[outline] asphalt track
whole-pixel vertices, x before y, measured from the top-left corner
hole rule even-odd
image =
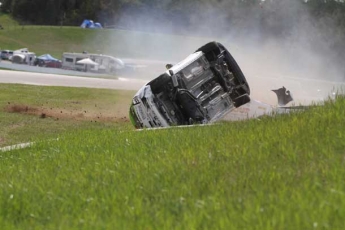
[[[69,76],[56,74],[52,74],[38,73],[17,71],[5,70],[0,70],[0,83],[11,83],[35,85],[52,86],[80,87],[95,88],[117,89],[122,90],[137,90],[145,84],[148,80],[128,79],[130,78],[107,79],[91,77],[73,76]]]

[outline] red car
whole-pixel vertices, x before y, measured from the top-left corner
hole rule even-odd
[[[62,66],[62,62],[59,60],[55,58],[54,58],[49,54],[45,54],[36,58],[35,63],[35,65],[37,65],[41,67],[57,68],[61,68]]]

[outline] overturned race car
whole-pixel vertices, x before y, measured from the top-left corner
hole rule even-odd
[[[234,109],[250,102],[250,89],[246,79],[235,60],[226,48],[221,44],[217,42],[210,42],[197,50],[182,61],[174,65],[167,65],[167,71],[142,87],[135,95],[132,101],[129,112],[130,120],[137,129],[202,124],[206,124],[214,122],[222,118]]]

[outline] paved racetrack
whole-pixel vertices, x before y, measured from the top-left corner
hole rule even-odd
[[[101,88],[115,89],[126,90],[137,90],[147,82],[147,80],[128,79],[124,78],[114,79],[107,79],[86,77],[76,76],[69,76],[54,74],[48,74],[28,72],[14,71],[4,70],[0,70],[0,83],[15,83],[35,85],[59,86],[78,87]]]

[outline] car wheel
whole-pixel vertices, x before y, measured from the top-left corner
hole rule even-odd
[[[241,96],[240,96],[234,99],[233,98],[234,105],[236,108],[241,106],[249,102],[250,102],[250,98],[248,94],[246,94]]]
[[[223,51],[224,51],[225,60],[229,68],[229,69],[233,74],[237,82],[236,83],[240,85],[240,89],[238,93],[239,95],[243,95],[246,94],[250,95],[250,89],[246,79],[242,71],[235,60],[227,49],[221,44],[217,42],[211,42],[199,48],[196,52],[201,51],[205,54],[206,58],[211,62],[216,61],[219,54]]]

